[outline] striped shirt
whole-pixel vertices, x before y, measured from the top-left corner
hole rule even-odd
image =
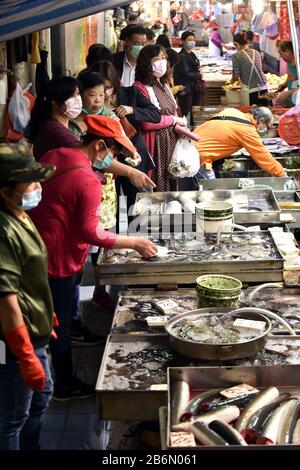
[[[241,78],[240,79],[242,83],[250,88],[255,88],[259,86],[257,85],[262,85],[266,84],[266,79],[262,69],[262,62],[260,53],[258,51],[249,48],[239,52],[235,53],[232,57],[233,73],[233,77]],[[254,61],[256,69],[253,67],[252,62]],[[249,58],[245,56],[247,54]]]

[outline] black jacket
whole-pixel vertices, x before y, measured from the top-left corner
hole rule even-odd
[[[174,85],[185,85],[185,93],[194,93],[198,86],[200,78],[199,73],[200,63],[194,52],[188,53],[183,49],[182,49],[179,54],[180,59],[178,64],[175,65],[174,70]]]
[[[137,168],[142,171],[145,172],[154,168],[154,163],[143,138],[140,129],[140,123],[143,122],[159,123],[161,118],[158,108],[151,103],[136,87],[130,86],[132,87],[120,87],[118,94],[118,104],[120,105],[131,106],[134,110],[134,114],[126,116],[129,122],[134,126],[137,131],[136,135],[132,140],[133,145],[137,148],[138,153],[141,155],[142,159],[141,163]]]
[[[121,80],[123,73],[123,65],[125,57],[125,51],[121,52],[119,52],[114,54],[113,57],[113,64],[115,67]]]

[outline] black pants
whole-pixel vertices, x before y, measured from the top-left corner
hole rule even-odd
[[[184,116],[187,116],[190,111],[191,111],[193,105],[194,106],[200,106],[201,104],[201,95],[199,94],[185,93],[187,94],[179,94],[178,96],[178,100],[181,111]]]
[[[269,105],[269,100],[265,99],[261,99],[257,90],[256,92],[250,93],[249,96],[249,102],[250,106],[254,105],[254,104],[262,106],[264,106],[268,107]]]

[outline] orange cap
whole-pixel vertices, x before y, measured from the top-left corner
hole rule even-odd
[[[136,152],[136,149],[126,135],[120,123],[114,119],[109,117],[98,115],[87,115],[84,120],[88,128],[86,133],[91,134],[99,135],[99,138],[103,137],[107,137],[112,138],[118,142],[130,152],[133,154]]]

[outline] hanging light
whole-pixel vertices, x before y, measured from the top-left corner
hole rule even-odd
[[[138,11],[139,7],[138,2],[136,1],[134,1],[131,5],[132,10],[134,11]]]
[[[254,15],[258,15],[262,13],[264,10],[264,3],[260,0],[252,0],[252,8]]]
[[[188,10],[190,8],[190,4],[188,0],[185,2],[185,6]]]

